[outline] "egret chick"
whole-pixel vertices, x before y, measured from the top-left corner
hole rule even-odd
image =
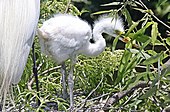
[[[76,59],[77,55],[82,54],[88,56],[96,56],[100,54],[105,49],[106,45],[105,39],[103,38],[102,33],[106,33],[112,36],[117,36],[119,32],[123,32],[124,31],[123,24],[120,18],[104,17],[104,16],[95,21],[94,25],[94,29],[92,30],[91,26],[85,21],[82,20],[78,17],[67,14],[57,14],[52,18],[44,22],[41,28],[38,29],[38,34],[40,42],[42,52],[49,56],[53,58],[57,63],[62,65],[62,69],[61,69],[63,81],[63,97],[65,97],[67,93],[66,92],[65,74],[66,74],[64,62],[68,59],[72,60],[71,61],[71,66],[68,77],[68,83],[70,95],[70,108],[74,107],[73,106],[73,85],[74,87],[73,74],[74,66],[76,62]],[[92,38],[93,42],[89,40],[91,40]]]

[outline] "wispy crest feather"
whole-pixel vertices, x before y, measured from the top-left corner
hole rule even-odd
[[[0,3],[0,102],[4,104],[3,105],[4,107],[6,96],[7,98],[7,94],[9,91],[10,85],[18,83],[21,78],[25,65],[26,64],[29,52],[32,45],[34,35],[34,31],[35,31],[39,16],[39,12],[40,0],[1,0]]]
[[[110,22],[110,23],[114,23],[114,24],[116,25],[116,24],[120,24],[121,26],[123,26],[123,20],[121,19],[121,17],[118,16],[109,16],[108,14],[104,14],[98,17],[98,19],[97,20],[95,20],[95,22],[94,22],[94,27],[96,24],[98,24],[98,23],[104,23],[104,22],[108,22],[109,23]],[[115,23],[117,23],[115,24]]]

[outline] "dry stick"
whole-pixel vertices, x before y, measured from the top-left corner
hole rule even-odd
[[[116,93],[111,97],[109,98],[104,107],[103,110],[107,110],[110,105],[112,105],[117,102],[121,99],[128,95],[129,94],[133,93],[134,91],[140,88],[142,88],[142,89],[150,86],[150,83],[144,82],[140,82],[140,83],[136,85],[129,90],[127,90],[120,92]]]
[[[137,64],[136,68],[147,69],[147,67],[146,66],[138,65]],[[152,70],[157,71],[159,69],[152,67],[148,67]]]
[[[107,94],[103,94],[94,98],[87,100],[87,102],[92,102],[93,101],[104,97],[110,95],[110,93],[105,93]]]
[[[151,13],[148,13],[152,15],[150,16],[152,16],[159,22],[170,30],[170,26],[166,24],[153,14],[152,10]],[[141,1],[143,0],[139,0],[139,1],[144,8],[148,10],[149,10],[146,5]]]
[[[60,69],[62,67],[60,66],[56,66],[58,67],[51,68],[47,70],[46,70],[40,74],[39,73],[39,77],[40,75],[44,75],[48,73],[57,69]],[[34,81],[33,74],[32,75],[28,82],[27,81],[27,86],[29,90],[32,90],[32,85]]]
[[[85,105],[87,101],[88,98],[98,89],[102,82],[104,77],[102,73],[102,77],[100,81],[96,87],[96,88],[93,89],[84,100],[85,101],[82,101],[81,105],[82,104],[76,111],[77,112],[77,111],[82,109]]]
[[[126,106],[128,102],[133,99],[136,95],[137,94],[134,94],[129,97],[128,98],[122,105],[121,107],[125,106],[125,104]]]
[[[44,75],[50,72],[61,68],[61,66],[56,66],[58,67],[51,68],[47,70],[46,70],[39,75]]]
[[[156,96],[151,96],[153,97],[149,98],[156,106],[160,108],[161,112],[162,112],[163,108],[161,107],[160,102],[157,101]]]
[[[71,4],[71,0],[68,0],[68,1],[65,12],[66,14],[69,10],[70,4]]]

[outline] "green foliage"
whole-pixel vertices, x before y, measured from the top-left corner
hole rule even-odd
[[[126,97],[120,101],[116,104],[117,108],[121,107],[123,112],[123,110],[150,111],[159,111],[163,108],[170,104],[169,101],[170,99],[165,95],[170,94],[164,90],[165,85],[168,92],[170,90],[168,81],[169,81],[169,75],[166,76],[162,74],[170,74],[169,73],[169,67],[164,69],[162,73],[160,73],[161,65],[163,66],[162,61],[168,57],[169,51],[169,37],[162,37],[162,35],[165,36],[162,32],[160,27],[158,27],[158,24],[162,24],[168,29],[167,23],[161,23],[159,19],[155,17],[155,16],[152,10],[147,8],[142,2],[132,1],[125,1],[123,2],[114,2],[102,5],[107,7],[110,6],[115,6],[115,3],[121,7],[119,9],[107,10],[97,12],[93,14],[99,14],[109,12],[114,15],[119,13],[123,15],[127,20],[129,27],[124,35],[123,34],[124,39],[128,39],[125,46],[125,50],[123,54],[122,58],[118,67],[118,72],[117,76],[114,80],[114,89],[119,84],[119,91],[126,90],[132,88],[137,84],[141,82],[141,81],[150,82],[151,84],[149,88],[145,88],[141,90],[137,90],[133,93],[131,98]],[[144,16],[137,21],[133,21],[133,17],[128,10],[129,6],[134,10],[138,11],[138,16],[140,12]],[[113,51],[117,43],[119,37],[115,37],[113,44]],[[163,4],[168,1],[158,1]],[[145,8],[140,8],[141,5]],[[143,72],[140,71],[141,68]],[[115,105],[112,106],[115,108]],[[160,48],[158,49],[155,48]]]
[[[151,111],[158,112],[170,104],[170,67],[167,67],[163,64],[165,59],[167,59],[170,53],[170,38],[163,33],[160,25],[161,23],[158,18],[155,18],[154,12],[150,9],[146,8],[140,1],[129,0],[125,0],[122,2],[114,2],[101,5],[103,7],[110,7],[113,9],[104,10],[93,13],[94,16],[98,14],[108,13],[113,17],[119,14],[125,17],[128,27],[125,31],[125,34],[120,35],[113,40],[112,45],[107,47],[105,51],[97,57],[87,57],[80,55],[74,71],[75,88],[74,89],[76,106],[80,105],[85,98],[99,85],[98,87],[89,98],[93,99],[104,94],[108,94],[107,98],[103,97],[97,100],[107,99],[108,97],[112,97],[113,93],[124,92],[133,89],[132,93],[126,95],[115,103],[111,104],[109,109],[105,109],[111,112],[116,111]],[[64,100],[61,98],[62,94],[62,88],[60,82],[61,76],[59,68],[53,60],[41,54],[37,36],[35,39],[36,58],[37,58],[36,62],[38,67],[40,91],[38,94],[36,90],[35,82],[31,83],[33,77],[32,68],[33,62],[32,57],[32,53],[30,53],[26,67],[22,79],[13,94],[17,96],[16,99],[17,107],[25,111],[44,111],[55,110],[54,107],[57,106],[59,111],[66,111],[69,106],[69,100]],[[51,17],[56,13],[65,13],[68,6],[68,0],[41,0],[41,10],[39,26],[46,20]],[[72,4],[70,4],[68,12],[74,15],[81,15],[82,13]],[[126,46],[123,50],[116,49],[121,37],[123,37],[123,41]],[[165,4],[170,3],[166,0],[159,0],[158,5],[158,9],[163,6],[170,7]],[[149,85],[146,87],[133,88],[141,82],[145,82]],[[134,14],[130,11],[135,11],[143,16],[135,20],[134,18]],[[93,102],[89,102],[85,104],[85,108],[89,108],[97,102]],[[52,102],[56,105],[55,106],[49,107],[47,103]],[[38,98],[41,102],[40,106],[35,105]],[[164,29],[169,29],[164,25],[163,25]],[[114,9],[114,6],[119,6],[118,8]],[[160,71],[162,65],[164,69]],[[67,65],[70,63],[68,59]],[[146,1],[149,3],[152,1]],[[167,22],[163,23],[167,25]],[[69,69],[69,66],[66,68]]]
[[[170,4],[169,6],[170,2],[170,1],[166,0],[158,0],[158,2],[156,4],[156,10],[155,10],[157,14],[158,15],[162,17],[166,15],[167,14],[168,14],[170,18]],[[168,19],[170,19],[169,17]]]
[[[107,49],[97,57],[91,57],[79,56],[79,60],[77,64],[76,65],[76,77],[75,75],[76,84],[75,82],[76,88],[83,89],[80,91],[82,91],[87,94],[89,94],[91,90],[95,88],[98,84],[102,78],[102,74],[104,77],[101,86],[98,90],[97,89],[95,95],[100,95],[101,93],[105,93],[114,91],[116,89],[115,86],[115,80],[117,76],[118,75],[114,72],[117,72],[123,52],[125,51],[123,50],[117,50],[113,52],[110,51],[110,49]]]
[[[52,17],[56,14],[59,13],[70,13],[74,15],[81,15],[81,12],[72,4],[69,5],[69,9],[68,6],[68,0],[44,0],[42,1],[41,1],[40,16],[40,22],[42,22]],[[68,7],[68,11],[66,12],[66,11]]]

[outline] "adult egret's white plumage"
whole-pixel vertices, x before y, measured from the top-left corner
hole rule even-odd
[[[96,56],[100,54],[105,48],[106,44],[105,40],[102,35],[102,33],[106,33],[110,35],[115,36],[117,35],[118,31],[122,32],[124,31],[123,24],[120,18],[102,17],[95,22],[93,30],[92,29],[90,25],[86,22],[77,17],[71,15],[65,14],[58,14],[52,18],[44,22],[41,28],[38,29],[38,33],[40,41],[42,52],[43,52],[47,55],[51,56],[58,64],[62,64],[62,67],[64,67],[64,63],[67,59],[71,59],[71,67],[68,78],[68,82],[70,93],[70,107],[73,107],[73,84],[74,86],[73,77],[73,73],[74,65],[76,62],[76,56],[79,54],[83,54],[87,56]],[[65,81],[65,73],[64,69],[62,69],[63,78]],[[62,87],[64,88],[63,93],[65,97],[66,95],[66,87]],[[63,81],[63,86],[67,85]],[[93,41],[90,40],[92,39]]]
[[[11,84],[16,84],[20,81],[25,65],[26,64],[29,52],[32,45],[33,39],[38,21],[40,8],[40,0],[0,0],[0,102],[4,104],[5,100]]]

